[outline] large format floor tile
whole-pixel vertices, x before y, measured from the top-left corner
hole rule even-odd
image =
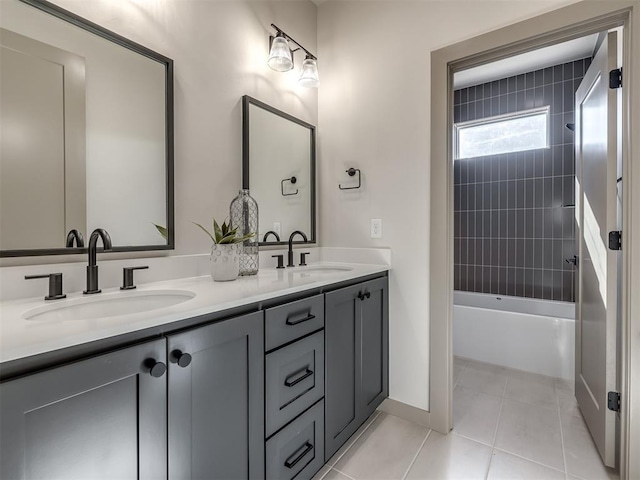
[[[369,480],[382,479],[387,480],[402,479],[429,432],[428,428],[414,424],[394,416],[385,413],[381,413],[339,460],[333,468],[356,480]]]
[[[565,474],[561,471],[555,470],[550,468],[499,450],[495,450],[492,457],[489,471],[488,480],[565,480]]]
[[[333,467],[344,454],[362,434],[373,422],[378,416],[381,412],[379,411],[374,412],[344,444],[329,460],[326,464]]]
[[[542,407],[553,408],[557,408],[557,397],[555,383],[553,378],[532,374],[527,374],[523,372],[509,372],[504,397],[510,399],[519,401]]]
[[[508,399],[504,399],[496,438],[495,447],[507,451],[560,470],[564,470],[564,462],[558,408],[553,409],[541,407]]]
[[[462,374],[457,384],[478,392],[501,397],[503,395],[507,379],[507,372],[504,368],[476,362],[468,361]]]
[[[432,431],[408,473],[406,477],[407,480],[446,480],[450,479],[481,480],[485,478],[491,455],[491,448],[487,446],[455,434],[443,435]]]
[[[453,403],[453,410],[454,432],[486,444],[492,445],[496,431],[502,401],[499,397],[483,394],[459,385],[454,388]]]
[[[567,472],[584,480],[605,480],[617,478],[619,477],[607,469],[603,464],[584,421],[581,417],[562,413],[561,418],[562,424]]]

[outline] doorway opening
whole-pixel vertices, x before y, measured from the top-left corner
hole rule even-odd
[[[496,470],[515,462],[544,476],[540,466],[545,466],[551,479],[555,470],[583,478],[599,471],[604,479],[610,473],[603,464],[615,467],[616,416],[592,398],[606,398],[608,390],[618,391],[616,369],[607,366],[606,355],[615,356],[620,268],[619,255],[605,250],[607,228],[621,230],[618,197],[621,173],[618,152],[618,93],[597,87],[623,59],[617,53],[620,30],[592,34],[456,72],[453,76],[454,89],[452,118],[453,160],[454,297],[453,316],[453,432],[493,446]],[[598,323],[605,329],[596,334],[592,324]]]

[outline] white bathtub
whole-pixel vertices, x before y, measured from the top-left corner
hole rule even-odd
[[[453,340],[454,355],[480,361],[565,379],[574,380],[575,324],[575,309],[573,303],[474,293],[455,291],[454,296]]]

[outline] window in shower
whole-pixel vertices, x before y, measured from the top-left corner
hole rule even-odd
[[[544,148],[550,148],[550,115],[549,106],[544,107],[455,124],[455,159],[461,159]]]

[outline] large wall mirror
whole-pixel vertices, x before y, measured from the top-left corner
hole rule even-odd
[[[302,242],[297,236],[295,243],[316,243],[315,202],[315,162],[316,134],[315,127],[299,119],[248,96],[243,96],[243,188],[249,189],[252,197],[257,200],[259,212],[259,235],[260,245],[275,245],[287,243],[292,232],[298,230],[307,234],[308,242]]]
[[[167,58],[43,0],[1,0],[0,9],[0,257],[80,253],[87,251],[75,242],[67,244],[69,232],[77,230],[87,245],[90,232],[99,227],[109,231],[115,251],[133,251],[172,249],[174,244],[173,193],[173,62]],[[155,225],[167,228],[163,235]]]

